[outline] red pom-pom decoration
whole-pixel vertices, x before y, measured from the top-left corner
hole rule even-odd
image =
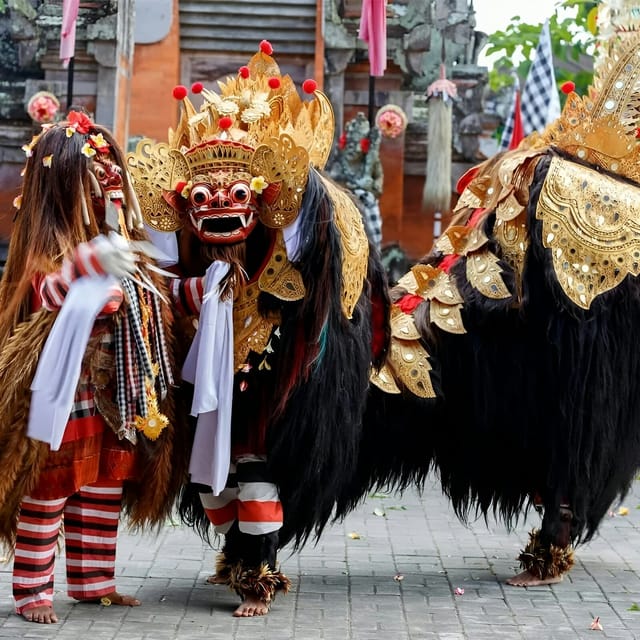
[[[180,100],[184,99],[187,95],[188,92],[186,87],[182,85],[178,85],[176,86],[175,86],[172,92],[173,96],[176,100]]]
[[[308,94],[312,94],[317,88],[317,82],[313,79],[308,79],[303,82],[302,87],[304,92]]]
[[[250,70],[249,70],[248,66],[243,66],[239,68],[239,75],[243,78],[248,78],[250,74]]]
[[[196,94],[200,94],[204,88],[202,83],[200,82],[196,82],[191,85],[191,89],[192,93]]]
[[[271,77],[268,81],[268,84],[271,89],[277,89],[280,87],[281,83],[279,78],[275,77]]]
[[[339,137],[338,143],[338,147],[340,150],[344,150],[346,146],[347,140],[346,133],[343,132]]]
[[[220,128],[225,130],[230,128],[231,127],[233,123],[232,119],[228,116],[223,116],[218,122],[218,124]]]
[[[568,94],[574,91],[575,89],[575,83],[571,81],[565,81],[561,86],[561,90],[564,94]]]
[[[267,55],[271,55],[273,52],[273,47],[270,42],[266,40],[262,40],[259,46],[259,50],[263,53]]]
[[[368,138],[364,138],[360,140],[360,147],[362,151],[362,152],[366,154],[370,149],[370,141]]]

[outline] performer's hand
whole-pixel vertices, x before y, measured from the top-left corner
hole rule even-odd
[[[111,232],[109,236],[101,235],[94,238],[91,242],[95,257],[104,273],[110,274],[120,278],[131,276],[137,271],[137,264],[138,257],[132,250],[127,240],[115,232]]]
[[[79,278],[101,276],[110,274],[119,279],[130,277],[137,272],[137,256],[132,249],[128,241],[114,232],[111,236],[100,235],[90,241],[81,243],[76,247],[72,256],[64,259],[62,266],[59,270],[34,278],[33,287],[39,294],[41,306],[49,310],[55,310],[61,308],[70,285]],[[102,313],[112,313],[118,308],[122,301],[122,290],[119,283],[114,288],[114,293],[109,308],[105,307]]]

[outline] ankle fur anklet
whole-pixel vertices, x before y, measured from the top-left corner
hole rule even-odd
[[[540,529],[533,529],[529,535],[529,541],[518,557],[522,569],[527,571],[541,580],[558,577],[568,572],[574,564],[574,555],[573,548],[570,544],[563,548],[552,544],[547,547],[543,545],[540,539]]]

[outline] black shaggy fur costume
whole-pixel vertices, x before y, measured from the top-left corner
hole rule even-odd
[[[415,309],[414,320],[429,356],[436,399],[420,399],[405,390],[402,395],[389,395],[374,386],[370,388],[357,478],[339,500],[339,515],[349,512],[371,489],[404,489],[412,485],[422,486],[429,471],[436,470],[458,516],[465,522],[470,516],[495,514],[512,527],[538,494],[546,510],[540,538],[548,545],[556,539],[561,525],[560,506],[568,503],[572,512],[570,539],[574,544],[590,540],[613,502],[624,497],[640,465],[640,342],[636,336],[640,321],[640,280],[629,275],[619,286],[595,298],[588,310],[577,307],[560,288],[552,265],[550,251],[542,245],[542,222],[536,219],[536,205],[554,151],[540,158],[530,188],[526,222],[530,241],[522,275],[522,295],[517,301],[514,270],[502,259],[499,264],[511,296],[498,301],[482,296],[467,280],[464,256],[453,265],[450,272],[464,300],[462,315],[466,334],[447,333],[428,321],[428,300]],[[495,213],[489,212],[482,222],[492,252],[500,259],[500,246],[494,239]],[[420,262],[438,266],[443,255],[435,252]],[[392,300],[401,298],[405,290],[392,290]]]
[[[272,334],[273,353],[268,357],[269,369],[258,366],[265,355],[250,354],[251,369],[248,373],[238,372],[235,377],[232,419],[232,439],[246,440],[256,425],[265,425],[267,461],[271,479],[278,487],[284,513],[284,526],[280,531],[277,547],[292,542],[299,547],[311,536],[318,536],[334,514],[335,499],[355,471],[371,362],[384,353],[384,336],[377,354],[371,352],[375,305],[380,318],[386,316],[388,301],[384,271],[376,247],[370,246],[367,278],[351,319],[346,318],[341,305],[342,271],[342,253],[338,228],[335,223],[333,203],[317,172],[311,170],[300,213],[300,251],[294,265],[301,273],[306,290],[305,298],[296,302],[284,302],[265,292],[260,292],[259,307],[263,313],[276,309],[280,312],[279,336]],[[207,538],[210,525],[198,496],[199,485],[187,485],[179,507],[182,518]],[[248,242],[247,257],[253,251]]]

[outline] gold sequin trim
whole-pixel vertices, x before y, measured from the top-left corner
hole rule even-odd
[[[346,317],[350,319],[362,292],[367,273],[369,252],[368,240],[365,231],[361,215],[355,204],[347,192],[327,179],[322,178],[323,183],[327,189],[334,206],[335,223],[339,231],[342,251],[342,308]]]
[[[501,276],[502,270],[498,263],[498,258],[486,248],[484,250],[473,253],[467,256],[466,269],[467,278],[471,285],[479,291],[485,296],[492,299],[502,299],[510,297],[510,293]]]
[[[551,250],[554,270],[559,283],[568,298],[581,308],[588,309],[595,298],[616,287],[629,275],[637,276],[640,272],[640,192],[637,186],[626,183],[581,165],[559,158],[553,158],[539,198],[536,216],[542,223],[543,245]]]

